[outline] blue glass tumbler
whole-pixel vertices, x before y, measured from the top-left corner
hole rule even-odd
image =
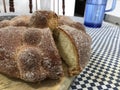
[[[106,8],[107,0],[86,0],[86,4],[84,18],[84,25],[90,27],[96,28],[100,28],[101,27],[104,16],[104,13],[107,12],[114,10],[114,9],[116,5],[116,0],[113,0],[112,5],[112,6],[109,10],[105,10]]]

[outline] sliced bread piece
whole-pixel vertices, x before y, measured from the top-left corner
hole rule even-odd
[[[68,66],[69,70],[69,74],[70,76],[77,75],[79,74],[82,69],[83,71],[83,69],[86,65],[88,62],[90,57],[91,45],[91,39],[89,35],[83,31],[79,30],[76,30],[78,29],[65,25],[61,25],[63,26],[60,26],[53,32],[55,41],[58,48],[60,54],[63,59]]]

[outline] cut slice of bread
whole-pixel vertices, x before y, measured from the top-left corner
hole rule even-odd
[[[61,25],[63,26],[59,26],[56,30],[55,29],[53,33],[56,44],[58,48],[60,54],[62,58],[68,66],[69,70],[69,74],[70,76],[77,75],[81,72],[81,71],[86,65],[89,60],[90,56],[90,52],[91,48],[90,49],[91,44],[91,40],[90,36],[81,30],[81,31],[74,28],[66,25]]]

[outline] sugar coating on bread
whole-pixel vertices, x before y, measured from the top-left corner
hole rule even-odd
[[[22,16],[17,16],[11,19],[10,21],[10,25],[13,26],[24,26],[28,27],[29,25],[31,16],[29,15],[20,15]]]
[[[0,22],[0,28],[6,27],[9,26],[14,26],[21,27],[22,26],[29,27],[30,20],[31,16],[29,15],[20,15],[22,16],[17,16],[13,18],[10,20],[4,20]]]
[[[68,25],[69,26],[77,29],[85,32],[85,28],[84,25],[78,22],[73,21],[70,17],[66,16],[59,16],[58,21],[58,26],[64,25]]]
[[[44,69],[42,64],[41,63],[43,59],[42,57],[44,57],[39,55],[42,55],[38,53],[40,52],[36,51],[38,50],[34,48],[34,50],[31,46],[31,48],[27,48],[19,52],[18,56],[17,57],[18,62],[17,63],[20,73],[20,78],[22,78],[24,80],[33,82],[31,81],[38,81],[43,80],[47,77],[48,71]]]
[[[56,28],[58,25],[58,18],[57,14],[51,11],[46,11],[42,10],[44,11],[40,10],[42,11],[35,11],[32,15],[30,21],[30,26],[40,28],[44,28],[48,27],[52,30]]]
[[[41,39],[41,32],[37,31],[39,30],[33,30],[35,29],[31,30],[33,29],[30,30],[25,32],[24,37],[24,42],[31,45],[38,45],[36,44],[40,43]]]
[[[0,21],[0,28],[5,27],[10,25],[10,20],[2,20],[4,21]]]

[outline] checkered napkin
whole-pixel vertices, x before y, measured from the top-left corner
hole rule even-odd
[[[120,90],[120,27],[106,23],[105,22],[101,28],[88,28],[86,27],[87,32],[92,38],[92,54],[89,62],[85,69],[78,75],[71,85],[70,90]]]

